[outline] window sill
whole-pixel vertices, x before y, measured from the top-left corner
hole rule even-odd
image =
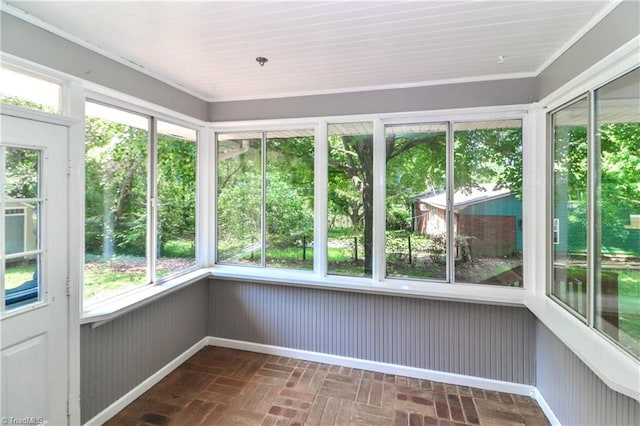
[[[126,292],[122,294],[91,305],[83,313],[80,322],[82,324],[91,324],[95,328],[124,314],[139,308],[171,293],[203,279],[208,277],[210,273],[210,269],[200,268],[168,280],[165,282],[155,285],[147,285],[138,289]]]
[[[533,297],[526,300],[525,306],[547,327],[606,384],[612,389],[640,402],[640,362],[616,346],[598,332],[585,326],[586,325],[560,306],[546,297]]]
[[[239,266],[218,265],[210,269],[212,278],[226,279],[237,281],[260,282],[311,288],[400,296],[461,302],[519,306],[523,306],[525,300],[531,293],[527,289],[481,284],[450,284],[439,282],[430,282],[407,279],[387,279],[377,282],[369,278],[362,278],[334,275],[321,276],[310,271],[297,271]]]
[[[376,283],[372,279],[333,275],[323,277],[307,271],[297,271],[222,265],[209,268],[200,268],[179,276],[157,285],[148,285],[93,304],[84,311],[81,320],[81,324],[91,324],[94,328],[104,324],[118,317],[141,307],[184,287],[208,277],[238,281],[259,282],[311,288],[422,298],[461,302],[522,306],[528,293],[525,289],[475,284],[450,284],[412,280],[389,279]]]

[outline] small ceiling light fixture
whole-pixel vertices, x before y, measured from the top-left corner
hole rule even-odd
[[[498,60],[498,64],[503,64],[505,59],[503,55],[499,55]]]
[[[255,61],[256,60],[259,63],[261,67],[265,65],[266,62],[268,62],[268,58],[264,57],[256,57]]]

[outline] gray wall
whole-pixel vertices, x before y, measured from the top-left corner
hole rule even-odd
[[[395,89],[335,94],[241,101],[215,102],[211,104],[209,120],[214,121],[223,121],[307,117],[377,113],[403,112],[472,107],[523,104],[531,103],[537,100],[537,84],[535,78],[526,78],[431,86],[402,89]]]
[[[208,104],[204,101],[87,49],[6,13],[0,11],[0,50],[7,53],[63,72],[165,107],[202,120],[208,120]]]
[[[640,34],[640,2],[636,0],[632,1],[626,0],[619,5],[548,67],[538,76],[539,86],[539,100],[551,93],[632,39]]]
[[[205,280],[173,293],[94,329],[89,324],[81,327],[81,412],[82,422],[86,422],[199,341],[207,335],[206,325],[208,312],[207,281]]]
[[[285,286],[220,280],[211,280],[209,294],[210,300],[209,335],[213,336],[371,360],[526,384],[535,384],[535,319],[527,309],[523,308],[461,303]]]
[[[640,424],[640,403],[630,398],[612,390],[602,381],[540,321],[536,320],[536,385],[546,401],[562,424],[566,426],[574,425],[585,426],[589,425],[600,426],[610,425],[620,426]]]

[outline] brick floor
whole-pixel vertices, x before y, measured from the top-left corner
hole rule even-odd
[[[550,425],[536,401],[528,397],[337,366],[216,347],[206,347],[200,351],[109,421],[108,425],[365,425],[417,426],[484,425]]]

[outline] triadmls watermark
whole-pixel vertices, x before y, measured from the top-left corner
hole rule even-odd
[[[1,420],[2,425],[41,425],[45,423],[45,419],[42,417],[2,417]]]

